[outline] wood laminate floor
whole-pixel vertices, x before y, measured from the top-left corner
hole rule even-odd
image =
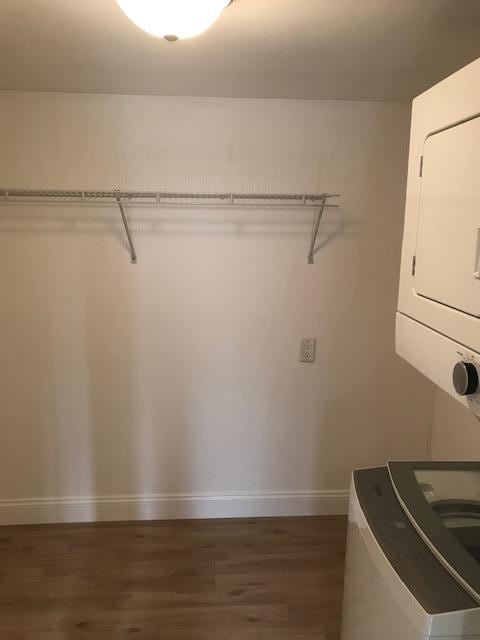
[[[339,640],[346,525],[346,519],[341,517],[313,517],[309,518],[289,518],[98,524],[94,525],[56,525],[0,528],[0,640],[108,640],[113,639],[154,640]]]

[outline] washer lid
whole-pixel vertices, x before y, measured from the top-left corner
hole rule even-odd
[[[466,590],[480,603],[480,462],[389,462],[388,467],[393,486],[405,512],[414,526],[435,555]]]

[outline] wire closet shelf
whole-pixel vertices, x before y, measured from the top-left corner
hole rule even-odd
[[[333,207],[337,208],[338,204],[332,203],[331,199],[338,198],[339,194],[324,193],[316,194],[280,194],[258,193],[184,193],[153,191],[125,191],[117,190],[109,191],[12,189],[0,188],[0,203],[8,204],[23,203],[46,203],[86,205],[118,205],[130,252],[131,261],[134,265],[137,261],[137,255],[124,204],[172,207],[225,207],[282,208],[315,209],[313,226],[308,255],[308,263],[313,264],[316,244],[321,220],[326,208]]]

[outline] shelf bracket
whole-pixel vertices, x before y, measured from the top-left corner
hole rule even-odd
[[[326,205],[327,200],[327,196],[323,196],[318,210],[314,219],[314,221],[309,252],[308,255],[308,264],[314,264],[315,247],[319,230],[320,223],[323,216]]]
[[[132,265],[137,263],[137,256],[131,233],[121,197],[118,193],[116,196],[116,200],[118,204],[128,243],[130,251]]]

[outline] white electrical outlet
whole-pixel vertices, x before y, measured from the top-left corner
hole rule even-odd
[[[316,338],[304,338],[301,340],[300,351],[300,362],[312,363],[315,362],[316,348]]]

